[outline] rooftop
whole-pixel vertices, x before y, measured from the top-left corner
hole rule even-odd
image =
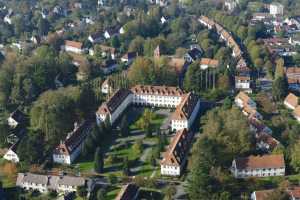
[[[244,169],[252,169],[271,168],[283,168],[285,167],[285,163],[284,158],[282,154],[278,155],[269,155],[257,156],[253,156],[238,158],[235,159],[237,169],[241,170]]]

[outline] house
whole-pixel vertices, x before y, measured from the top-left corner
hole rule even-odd
[[[111,124],[113,124],[120,116],[127,107],[131,104],[132,100],[132,94],[129,90],[125,89],[119,89],[105,102],[99,107],[96,113],[96,120],[98,125],[102,122],[103,122],[108,118]]]
[[[201,24],[205,26],[209,29],[213,29],[215,27],[215,23],[212,19],[211,21],[208,17],[202,15],[198,20]]]
[[[269,195],[271,195],[272,194],[274,190],[272,189],[268,190],[265,190],[255,191],[251,193],[251,200],[268,200]]]
[[[109,57],[114,60],[116,59],[117,55],[117,49],[112,47],[103,45],[99,45],[100,50],[102,55],[102,57]]]
[[[65,140],[66,141],[61,141],[60,143],[55,149],[52,156],[55,163],[65,164],[70,165],[77,158],[81,151],[81,147],[83,142],[90,132],[93,126],[93,123],[89,121],[85,121],[79,125],[75,124],[74,130],[68,134]]]
[[[293,112],[293,116],[295,117],[298,122],[300,122],[300,106],[298,105]]]
[[[77,187],[86,185],[86,181],[83,177],[65,176],[61,176],[45,175],[29,173],[18,173],[17,181],[16,182],[16,186],[17,186],[24,189],[25,190],[36,190],[42,193],[46,193],[50,191],[55,191],[61,193],[65,193],[76,192]]]
[[[121,59],[121,61],[127,64],[128,65],[130,65],[133,61],[138,55],[137,52],[129,52],[125,54],[124,54]]]
[[[81,54],[84,52],[83,45],[83,43],[74,41],[66,40],[64,45],[64,49],[66,52],[70,52],[74,53]]]
[[[96,113],[96,119],[98,124],[104,121],[107,117],[112,124],[116,121],[128,106],[132,104],[136,106],[146,106],[159,107],[176,108],[175,112],[172,114],[171,125],[171,130],[178,130],[186,128],[188,129],[190,128],[198,113],[200,106],[200,102],[197,96],[191,93],[185,93],[180,89],[176,87],[157,86],[143,85],[136,85],[129,90],[125,89],[120,89],[113,94],[108,100],[101,105]]]
[[[108,78],[102,83],[101,88],[101,92],[104,94],[108,94],[112,92],[112,87],[110,81],[110,79]]]
[[[254,21],[263,21],[270,20],[272,17],[272,15],[268,13],[254,13],[252,19]]]
[[[274,189],[270,189],[268,190],[264,190],[256,191],[252,192],[251,196],[251,200],[267,200],[269,199],[269,195],[273,193],[274,191]],[[300,198],[300,187],[298,186],[291,186],[286,189],[286,193],[288,194],[290,199],[293,200],[299,200]]]
[[[12,162],[17,163],[20,161],[19,157],[17,153],[17,148],[18,142],[14,144],[7,150],[7,151],[4,155],[3,157],[4,159]]]
[[[285,69],[285,73],[288,80],[289,88],[289,89],[299,91],[300,89],[300,67],[286,67]]]
[[[33,36],[29,39],[35,44],[39,44],[41,42],[41,38],[39,36],[35,35],[36,36]]]
[[[248,117],[248,121],[250,128],[250,130],[255,133],[262,133],[260,132],[266,133],[270,135],[271,135],[273,131],[267,126],[263,123],[257,118],[253,117],[249,118]]]
[[[287,97],[286,97],[284,101],[284,105],[288,108],[294,110],[298,105],[298,101],[299,103],[298,97],[292,93],[289,93]]]
[[[111,73],[117,69],[118,67],[117,61],[116,60],[108,59],[109,60],[105,60],[102,65],[101,67],[101,71],[106,75]]]
[[[242,92],[238,92],[240,93],[235,97],[235,103],[238,107],[242,109],[242,113],[250,119],[252,118],[261,119],[262,119],[262,115],[258,112],[257,113],[256,104],[246,93]]]
[[[26,119],[25,114],[23,113],[18,109],[16,110],[10,114],[9,118],[7,120],[8,124],[11,128],[15,128],[20,124],[24,123]]]
[[[281,4],[277,2],[273,2],[275,3],[271,3],[270,6],[270,14],[274,16],[281,15],[283,15],[284,10],[284,6]]]
[[[119,33],[119,28],[118,27],[116,28],[110,28],[105,31],[103,35],[105,38],[105,39],[109,39],[113,37],[114,36],[118,35]]]
[[[169,20],[165,17],[163,16],[160,18],[161,24],[164,24]]]
[[[234,159],[232,163],[231,170],[231,171],[235,178],[261,177],[280,176],[284,176],[285,174],[285,163],[284,158],[282,154],[278,155],[272,155],[254,156],[242,157]]]
[[[243,108],[247,106],[251,107],[255,109],[256,109],[256,103],[245,93],[241,91],[242,92],[239,92],[237,96],[235,98],[235,103],[239,108]]]
[[[224,6],[227,10],[231,12],[236,8],[238,4],[238,0],[237,1],[235,0],[225,0],[224,5]]]
[[[271,152],[281,143],[273,137],[268,133],[261,132],[257,134],[256,135],[256,149],[266,152]]]
[[[196,47],[191,48],[185,55],[184,58],[186,62],[191,63],[196,61],[197,59],[201,58],[202,53],[203,53],[201,49]]]
[[[214,59],[204,58],[203,57],[200,61],[200,68],[204,70],[208,68],[217,68],[219,65],[219,61]]]
[[[91,34],[89,35],[88,40],[92,43],[94,44],[97,43],[101,42],[103,40],[102,35],[102,33],[98,32],[97,33]]]
[[[172,139],[170,144],[167,149],[167,151],[163,154],[163,158],[160,163],[161,167],[161,173],[162,175],[173,176],[180,176],[182,173],[183,168],[184,168],[187,161],[187,157],[189,150],[190,145],[193,137],[192,133],[187,131],[187,129],[182,129],[178,131],[177,131],[175,135]]]
[[[122,187],[120,191],[115,199],[116,200],[137,200],[139,193],[139,187],[136,185],[132,183],[130,183]]]
[[[252,93],[251,84],[251,80],[250,76],[244,76],[238,75],[240,76],[235,76],[235,88],[239,90],[243,90],[247,92],[248,93]]]

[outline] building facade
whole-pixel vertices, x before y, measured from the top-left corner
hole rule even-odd
[[[285,162],[282,154],[280,155],[269,155],[257,156],[253,156],[238,158],[234,159],[232,163],[231,170],[231,171],[235,178],[261,177],[278,176],[284,176],[285,174]]]
[[[61,141],[60,143],[55,149],[52,156],[55,163],[65,164],[70,165],[79,155],[81,151],[81,147],[84,140],[90,132],[94,124],[89,121],[86,121],[79,125],[79,126],[75,125],[74,130],[68,134],[68,135],[65,141]]]
[[[185,165],[187,160],[187,156],[189,149],[190,144],[192,140],[192,133],[187,131],[187,129],[182,129],[178,131],[177,131],[176,135],[173,137],[171,142],[167,150],[164,154],[163,158],[160,164],[161,166],[161,173],[162,175],[173,176],[180,176]]]
[[[112,125],[122,114],[129,105],[140,106],[162,107],[167,108],[176,108],[175,112],[172,114],[171,129],[174,130],[179,130],[185,128],[190,128],[198,113],[200,106],[200,101],[197,96],[191,93],[185,93],[180,89],[176,87],[157,86],[141,85],[137,85],[129,90],[125,89],[121,89],[116,92],[105,102],[101,105],[96,113],[96,119],[98,124],[105,121],[108,117]]]

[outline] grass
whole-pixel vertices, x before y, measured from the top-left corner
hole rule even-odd
[[[120,190],[120,188],[114,187],[110,187],[106,193],[105,200],[114,200],[118,194]]]

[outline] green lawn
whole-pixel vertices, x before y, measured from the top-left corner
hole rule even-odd
[[[108,200],[114,200],[118,194],[120,190],[120,188],[111,188],[111,190],[109,190],[106,194],[105,199]]]

